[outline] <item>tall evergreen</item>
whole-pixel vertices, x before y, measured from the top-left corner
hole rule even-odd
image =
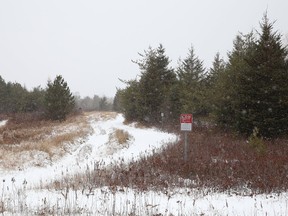
[[[218,74],[218,78],[215,87],[215,92],[216,102],[214,110],[214,114],[216,115],[217,122],[221,125],[225,127],[229,127],[238,130],[238,120],[237,116],[241,113],[239,106],[239,86],[240,74],[245,73],[243,72],[249,68],[249,66],[245,60],[248,52],[254,45],[254,37],[252,32],[246,35],[241,34],[237,35],[233,43],[233,49],[228,55],[228,61],[223,72]]]
[[[180,62],[180,64],[177,70],[177,73],[179,81],[178,83],[180,90],[180,94],[181,112],[184,113],[202,114],[206,112],[206,109],[203,102],[204,96],[205,81],[206,75],[205,69],[203,66],[203,62],[195,55],[193,47],[191,47],[186,58]]]
[[[239,131],[246,133],[251,133],[254,127],[258,127],[260,134],[266,137],[273,137],[287,132],[288,128],[287,121],[288,123],[288,70],[286,58],[287,58],[287,49],[282,45],[281,36],[278,32],[273,32],[273,23],[270,23],[265,13],[261,27],[261,32],[259,33],[259,37],[254,46],[249,52],[245,59],[249,67],[243,72],[239,78],[239,89],[238,93],[239,101],[239,108],[241,112],[238,119],[239,123]]]
[[[254,127],[258,130],[260,135],[264,137],[275,137],[281,135],[286,134],[288,130],[287,121],[288,123],[288,78],[287,49],[282,45],[281,36],[278,32],[273,32],[273,23],[270,23],[266,13],[260,26],[262,31],[256,36],[252,33],[245,35],[239,35],[234,42],[234,49],[229,55],[229,60],[225,70],[219,78],[217,85],[217,91],[221,92],[217,106],[217,113],[218,121],[222,124],[231,126],[240,132],[247,135],[252,134]]]
[[[219,53],[216,53],[216,54],[212,63],[212,67],[211,67],[207,76],[206,79],[205,97],[204,98],[205,106],[210,114],[216,111],[217,109],[217,105],[221,97],[220,91],[218,91],[220,86],[220,79],[223,74],[224,73],[226,68],[226,64],[222,58],[221,58]]]
[[[137,62],[140,68],[141,72],[141,77],[139,81],[139,92],[141,96],[139,102],[140,102],[139,106],[141,107],[141,118],[146,121],[154,123],[158,123],[162,120],[161,113],[164,113],[167,118],[170,114],[170,109],[169,98],[168,96],[171,89],[176,80],[176,76],[173,70],[169,67],[170,59],[166,56],[164,47],[160,44],[157,49],[150,48],[143,56],[142,54],[143,59]]]
[[[47,87],[47,91],[45,97],[45,103],[46,115],[49,119],[54,120],[65,120],[67,115],[73,110],[75,105],[75,101],[73,96],[68,86],[66,81],[61,77],[63,76],[58,75],[53,82],[49,81],[48,82]]]

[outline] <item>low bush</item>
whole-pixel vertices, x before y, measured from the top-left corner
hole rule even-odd
[[[199,127],[194,127],[188,138],[189,148],[188,161],[184,161],[183,148],[184,143],[182,139],[177,143],[168,145],[160,151],[149,157],[143,156],[141,160],[128,164],[119,164],[109,169],[102,169],[96,164],[89,174],[89,179],[86,174],[80,182],[88,182],[89,187],[108,186],[125,186],[145,190],[149,188],[161,190],[170,187],[183,187],[208,188],[219,191],[228,191],[246,195],[261,193],[278,192],[288,189],[288,147],[287,140],[283,139],[273,140],[261,140],[261,145],[265,146],[265,152],[260,153],[254,149],[246,138],[238,136],[228,132],[224,133],[215,128]]]

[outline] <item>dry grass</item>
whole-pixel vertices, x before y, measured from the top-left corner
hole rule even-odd
[[[215,128],[194,127],[193,132],[189,134],[189,158],[186,163],[183,158],[184,156],[183,150],[184,141],[182,140],[177,144],[166,147],[163,151],[148,158],[144,158],[130,167],[131,172],[144,173],[144,177],[148,172],[148,175],[152,168],[156,179],[153,181],[150,180],[145,182],[153,182],[157,181],[159,185],[164,183],[158,180],[162,177],[168,182],[175,184],[174,180],[169,176],[177,176],[183,179],[189,179],[194,182],[194,186],[211,188],[222,191],[253,191],[253,193],[276,192],[284,191],[288,189],[288,141],[284,139],[279,139],[271,141],[263,141],[267,151],[261,153],[256,149],[251,147],[246,138],[237,136],[219,131]],[[151,186],[149,183],[146,187]]]
[[[141,160],[126,165],[121,163],[116,166],[109,169],[104,169],[100,168],[99,164],[94,164],[85,175],[79,175],[74,178],[67,179],[57,185],[61,188],[66,187],[71,187],[84,188],[88,187],[92,189],[96,187],[107,186],[113,187],[117,186],[135,188],[141,190],[153,189],[162,191],[168,188],[177,187],[209,188],[214,191],[223,191],[245,195],[249,195],[261,193],[279,192],[288,190],[288,143],[286,139],[281,139],[270,141],[264,140],[267,149],[264,153],[260,153],[256,149],[251,147],[246,138],[227,133],[221,132],[216,128],[194,127],[193,132],[189,134],[189,158],[186,163],[183,158],[183,139],[177,143],[168,145],[161,151],[157,152],[153,155],[148,157],[143,156]]]
[[[110,141],[114,140],[119,144],[125,144],[129,141],[130,137],[129,133],[128,132],[121,129],[117,129],[113,132],[115,133],[110,134],[109,139]]]
[[[126,165],[121,163],[109,169],[103,169],[96,163],[83,175],[70,176],[54,183],[51,187],[58,189],[69,188],[84,188],[89,190],[100,186],[121,186],[135,188],[142,190],[153,189],[163,190],[168,187],[204,187],[220,191],[231,191],[237,193],[256,193],[279,192],[288,190],[288,139],[264,140],[265,152],[260,152],[250,145],[247,138],[236,136],[228,132],[219,131],[216,127],[194,126],[193,132],[189,133],[189,159],[186,163],[183,159],[183,140],[167,146],[162,150],[149,157],[144,157],[139,161]],[[0,145],[0,151],[1,167],[4,163],[12,167],[17,167],[15,158],[21,158],[21,163],[25,160],[24,156],[31,160],[33,159],[33,154],[29,155],[22,153],[37,151],[40,156],[48,160],[66,151],[65,144],[84,136],[90,132],[89,120],[109,119],[115,117],[116,113],[100,113],[95,117],[88,113],[81,116],[73,116],[63,123],[47,122],[30,122],[28,127],[25,123],[16,124],[11,121],[5,127],[1,128],[1,132],[5,131],[15,135],[8,138],[2,138],[15,142]],[[115,129],[109,136],[109,142],[123,146],[131,139],[129,132]],[[11,165],[7,162],[11,160]]]
[[[90,115],[93,116],[90,114],[95,114],[97,115],[93,115],[94,120],[107,120],[115,118],[117,115],[117,113],[115,112],[102,112],[94,111],[92,112],[87,112],[83,115],[90,116]]]
[[[60,157],[68,151],[67,144],[76,144],[75,141],[85,137],[92,131],[88,121],[89,114],[77,115],[71,116],[64,122],[60,122],[46,121],[42,119],[31,116],[14,116],[10,117],[8,122],[5,127],[0,127],[0,167],[9,168],[18,168],[23,166],[27,163],[31,163],[34,159],[34,153],[43,156],[46,161],[47,162]],[[21,157],[24,161],[15,159]]]

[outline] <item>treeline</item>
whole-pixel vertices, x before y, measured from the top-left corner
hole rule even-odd
[[[237,35],[234,41],[232,50],[228,54],[228,60],[224,61],[217,52],[210,69],[205,69],[203,63],[195,53],[194,47],[190,48],[186,57],[179,61],[179,65],[175,69],[169,66],[170,60],[161,44],[155,49],[150,47],[144,54],[140,54],[141,59],[135,62],[139,66],[141,74],[136,80],[125,81],[127,87],[117,91],[114,101],[114,109],[123,112],[127,120],[140,121],[157,125],[163,121],[179,121],[179,113],[192,113],[196,119],[200,116],[208,116],[223,127],[232,129],[242,134],[251,135],[253,130],[258,132],[262,137],[275,137],[286,134],[288,129],[288,55],[287,47],[282,44],[281,36],[277,31],[273,31],[273,23],[269,22],[266,13],[260,25],[260,31]]]
[[[73,112],[98,110],[105,111],[112,110],[112,102],[105,96],[99,98],[96,94],[93,99],[86,97],[83,99],[79,96],[75,96],[71,93],[68,85],[62,76],[58,75],[53,81],[48,81],[45,90],[39,86],[30,91],[17,82],[6,82],[0,75],[0,114],[32,113],[36,116],[53,120],[65,120],[68,114]]]
[[[15,82],[15,83],[10,82],[6,83],[4,79],[0,76],[0,114],[14,113],[25,112],[29,112],[44,111],[44,100],[46,92],[46,91],[40,87],[36,87],[31,91],[29,91],[24,87],[20,84]]]
[[[101,96],[95,95],[94,94],[93,98],[87,96],[83,98],[82,99],[79,95],[75,95],[76,108],[84,111],[112,111],[113,109],[113,99],[108,98],[105,96],[99,97]]]

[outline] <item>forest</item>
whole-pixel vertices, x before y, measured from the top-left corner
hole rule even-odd
[[[246,34],[240,33],[235,38],[232,51],[228,52],[226,61],[217,53],[210,69],[205,69],[202,61],[197,55],[192,45],[188,50],[187,57],[180,59],[177,68],[170,67],[170,58],[166,55],[164,46],[160,43],[157,48],[150,47],[140,55],[140,59],[133,62],[139,66],[140,76],[133,80],[121,80],[126,84],[126,88],[118,89],[113,101],[104,96],[100,97],[95,94],[93,98],[87,97],[82,98],[78,95],[73,95],[63,77],[57,76],[54,81],[48,81],[45,89],[37,87],[30,91],[18,83],[7,82],[0,75],[0,114],[15,113],[36,113],[54,120],[65,120],[66,116],[73,111],[114,110],[123,113],[127,121],[137,121],[147,124],[158,125],[162,124],[177,125],[181,113],[192,113],[195,119],[207,121],[211,124],[215,124],[226,130],[231,130],[237,133],[247,135],[256,134],[265,138],[273,138],[287,135],[288,125],[288,70],[287,47],[283,43],[281,34],[273,29],[274,23],[270,21],[265,13],[259,31],[255,30]]]
[[[124,113],[127,120],[138,121],[148,124],[178,124],[180,113],[192,113],[195,119],[204,119],[225,129],[231,130],[239,134],[259,136],[265,138],[273,138],[287,135],[288,125],[288,67],[287,48],[281,40],[281,34],[273,29],[274,23],[270,21],[265,13],[259,31],[255,30],[245,34],[239,32],[233,43],[233,49],[228,54],[227,62],[217,52],[211,68],[205,69],[201,60],[196,54],[193,46],[189,49],[186,57],[180,60],[176,69],[169,66],[170,61],[162,44],[155,48],[150,47],[140,55],[140,59],[133,62],[139,66],[141,73],[139,77],[133,80],[125,81],[126,88],[118,89],[114,101],[114,109]]]

